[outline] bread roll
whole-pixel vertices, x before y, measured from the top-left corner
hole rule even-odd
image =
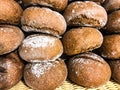
[[[20,5],[14,0],[0,0],[0,24],[9,24],[16,25],[20,24],[20,19],[23,11]]]
[[[110,12],[120,9],[120,0],[105,0],[104,5],[103,5],[107,12]]]
[[[108,61],[112,72],[112,79],[113,79],[118,83],[120,83],[120,60],[119,59],[117,60],[110,60]]]
[[[120,33],[120,10],[116,11],[115,11],[108,15],[108,21],[105,27],[105,32],[110,33]]]
[[[110,59],[120,59],[120,47],[119,49],[120,45],[120,35],[118,34],[112,34],[114,35],[110,35],[104,36],[104,40],[102,45],[98,50],[100,55],[105,58]]]
[[[35,35],[31,35],[24,39],[19,49],[19,53],[22,59],[23,59],[29,62],[37,62],[49,60],[47,61],[53,61],[55,60],[61,56],[63,52],[63,47],[61,41],[56,37],[50,35],[40,34],[33,34]]]
[[[0,56],[0,90],[7,90],[15,85],[20,81],[22,77],[23,69],[24,64],[23,63],[20,59],[16,53],[12,52],[12,53],[7,54],[3,56]]]
[[[93,53],[89,52],[81,54],[75,56],[68,61],[68,76],[70,80],[79,85],[90,88],[97,87],[98,87],[105,84],[106,82],[110,80],[111,75],[111,71],[109,66],[104,59],[97,55]]]
[[[18,48],[18,47],[21,43],[24,37],[24,35],[22,31],[17,27],[16,26],[4,25],[0,25],[0,55],[2,55],[10,52]]]
[[[27,32],[40,32],[50,34],[57,36],[61,35],[65,32],[66,28],[66,23],[64,17],[59,13],[55,11],[53,11],[48,8],[32,7],[28,7],[30,8],[25,9],[25,11],[24,11],[21,19],[22,29]]]
[[[33,5],[40,5],[49,7],[54,9],[55,10],[59,11],[63,11],[67,5],[68,1],[69,0],[22,0],[24,4],[24,6]]]
[[[96,2],[88,1],[83,2],[81,1],[78,1],[74,2],[68,5],[66,9],[65,8],[64,16],[69,27],[70,26],[83,26],[81,27],[85,26],[99,28],[99,29],[103,27],[104,27],[107,22],[107,14],[104,8],[101,6],[95,3]]]
[[[26,84],[30,87],[35,90],[53,90],[64,82],[62,81],[65,81],[67,76],[67,69],[65,64],[64,61],[60,60],[56,60],[56,61],[49,62],[49,61],[37,63],[30,63],[25,66],[24,73],[24,79]]]
[[[103,37],[102,35],[97,29],[93,28],[85,27],[81,27],[83,28],[76,28],[72,29],[65,33],[62,40],[64,49],[64,53],[68,55],[74,55],[85,52],[93,50],[100,47],[103,41]]]

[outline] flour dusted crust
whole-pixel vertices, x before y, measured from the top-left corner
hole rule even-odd
[[[108,21],[105,27],[105,30],[104,31],[108,33],[120,33],[120,10],[116,10],[118,11],[115,11],[108,15]]]
[[[29,62],[33,62],[48,61],[53,61],[60,57],[62,55],[63,51],[63,47],[61,41],[60,42],[59,38],[49,35],[41,34],[34,34],[36,35],[31,35],[24,39],[19,49],[19,53],[21,57],[22,58],[27,61]]]
[[[118,34],[114,34],[112,35],[108,35],[104,36],[104,40],[102,45],[98,50],[101,56],[108,59],[120,59],[120,48],[119,50],[120,44],[120,35]]]
[[[68,55],[74,55],[85,52],[93,50],[100,47],[103,41],[103,37],[101,33],[97,29],[93,28],[85,27],[81,27],[83,28],[75,28],[71,29],[67,32],[65,33],[62,39],[64,49],[64,53],[66,53]]]
[[[53,90],[64,82],[62,81],[65,81],[67,76],[67,69],[65,64],[63,60],[59,59],[55,60],[57,61],[48,61],[36,63],[30,63],[26,65],[24,71],[24,75],[25,83],[30,87],[35,90]]]
[[[37,5],[46,6],[54,9],[55,10],[59,11],[63,11],[67,5],[68,1],[69,0],[22,0],[24,4],[24,6],[33,5]]]
[[[105,84],[106,82],[110,80],[111,75],[111,71],[109,66],[105,60],[99,56],[91,52],[86,52],[88,53],[83,53],[75,56],[68,61],[68,76],[70,80],[79,85],[90,88],[91,86],[91,88],[96,87],[98,87]]]
[[[95,3],[96,2],[88,1],[83,2],[81,1],[77,1],[75,2],[74,2],[68,5],[66,9],[65,8],[64,16],[68,25],[71,26],[86,26],[91,27],[100,28],[104,27],[107,21],[107,14],[104,8],[101,6]]]
[[[2,55],[10,52],[13,51],[18,48],[18,47],[21,43],[24,37],[24,35],[22,31],[17,27],[16,26],[4,25],[0,25],[0,55]]]
[[[22,16],[22,11],[23,11],[21,7],[16,1],[12,0],[0,0],[0,24],[7,24],[18,25],[20,22],[21,14]]]
[[[0,56],[0,90],[7,90],[14,86],[15,85],[21,80],[23,71],[24,64],[23,63],[15,52],[13,52],[8,54],[7,54],[3,56]]]
[[[51,34],[57,36],[61,35],[62,34],[66,31],[66,22],[63,16],[59,13],[55,11],[50,10],[52,9],[46,8],[34,7],[30,7],[28,8],[24,11],[22,16],[21,19],[22,29],[27,32],[32,32],[30,31],[35,32],[39,32]]]
[[[120,9],[120,0],[105,0],[104,5],[103,5],[107,12],[110,12]]]

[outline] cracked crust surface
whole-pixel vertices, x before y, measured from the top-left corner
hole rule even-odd
[[[70,4],[69,4],[64,13],[64,16],[68,25],[71,26],[88,26],[98,28],[102,28],[104,25],[105,27],[105,25],[107,21],[107,14],[104,8],[101,6],[95,3],[96,2],[88,1],[83,2],[81,1],[77,1],[75,2],[74,2]]]

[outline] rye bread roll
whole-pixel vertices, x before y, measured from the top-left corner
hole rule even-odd
[[[18,48],[18,47],[21,43],[24,37],[24,35],[22,31],[17,27],[16,26],[4,25],[0,25],[0,55],[2,55],[10,52],[13,51]]]
[[[104,40],[102,45],[101,46],[98,50],[100,55],[105,58],[110,59],[120,59],[120,35],[118,34],[114,34],[112,35],[108,35],[104,36]]]
[[[5,54],[7,55],[0,56],[0,90],[7,90],[15,85],[21,80],[23,71],[24,64],[23,63],[15,52],[11,52],[13,53]]]
[[[105,0],[103,7],[105,8],[107,12],[110,12],[120,9],[120,0]]]
[[[94,28],[84,27],[80,28],[76,28],[72,29],[65,33],[62,39],[64,49],[64,53],[68,55],[74,55],[85,52],[93,50],[100,47],[103,41],[103,37],[101,33],[101,32]]]
[[[53,61],[60,57],[62,55],[63,51],[63,47],[61,41],[60,42],[59,38],[49,35],[43,34],[33,34],[35,35],[31,35],[24,39],[19,49],[19,53],[22,59],[23,59],[29,62],[33,62],[48,61]]]
[[[24,10],[21,20],[22,28],[22,29],[27,32],[40,32],[50,34],[57,36],[61,35],[65,32],[67,25],[66,27],[66,22],[63,16],[59,13],[55,11],[50,10],[52,9],[46,8],[34,7],[30,7]]]
[[[20,23],[20,19],[23,11],[20,5],[14,0],[0,0],[0,24],[7,24],[18,25]]]
[[[26,84],[30,87],[35,90],[53,90],[64,82],[62,81],[65,81],[67,76],[67,69],[65,64],[63,60],[59,59],[58,60],[49,62],[50,61],[35,63],[29,63],[25,66],[24,73],[24,79]]]
[[[94,2],[90,1],[83,1],[85,2],[80,1],[76,1],[68,5],[66,9],[65,10],[64,14],[63,14],[65,18],[68,25],[69,26],[83,26],[81,27],[86,26],[91,27],[100,28],[104,27],[107,22],[107,14],[105,10],[102,6],[99,5]]]
[[[120,59],[116,60],[109,60],[108,62],[110,66],[112,73],[112,77],[111,75],[112,79],[113,79],[118,83],[120,83]]]
[[[69,0],[22,0],[25,7],[26,6],[33,5],[37,5],[46,6],[58,11],[62,11],[66,8],[68,1]]]
[[[105,60],[99,56],[93,53],[89,52],[85,53],[83,53],[75,56],[68,61],[68,78],[75,83],[82,86],[90,88],[97,87],[98,87],[105,84],[106,82],[110,80],[111,75],[111,71],[109,66]]]
[[[120,33],[120,10],[116,10],[118,11],[115,11],[108,15],[108,21],[105,27],[105,30],[104,31],[108,33]]]

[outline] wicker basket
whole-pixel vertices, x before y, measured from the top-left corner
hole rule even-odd
[[[82,87],[70,82],[71,81],[66,80],[68,81],[65,81],[62,85],[55,89],[56,90],[120,90],[120,85],[113,81],[109,81],[104,85],[100,87],[96,88],[89,89]],[[33,90],[31,89],[25,85],[21,80],[17,85],[10,89],[11,90]]]

